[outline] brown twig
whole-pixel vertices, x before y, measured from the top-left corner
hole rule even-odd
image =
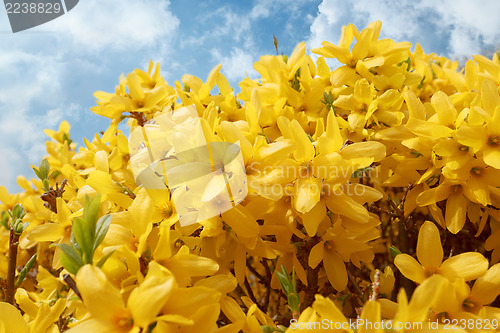
[[[268,264],[268,260],[264,257],[261,262],[264,267],[266,274],[265,282],[266,284],[266,292],[263,304],[262,305],[262,311],[265,313],[269,312],[268,311],[270,300],[271,290],[271,286],[272,274]]]
[[[377,270],[374,277],[374,280],[372,284],[372,293],[370,297],[370,300],[375,301],[377,300],[379,294],[380,286],[380,270]]]
[[[81,295],[77,287],[75,280],[68,274],[63,274],[63,279],[71,290],[81,299],[82,299]]]
[[[355,280],[355,279],[351,273],[346,266],[346,269],[348,276],[349,281],[351,284],[355,289],[361,301],[361,306],[368,301],[366,296],[359,286]]]
[[[260,307],[258,302],[254,294],[249,282],[247,278],[245,276],[244,284],[247,291],[247,294],[252,301]]]
[[[130,114],[132,118],[136,119],[137,122],[139,126],[143,127],[147,121],[147,119],[144,113],[140,112],[131,111]]]
[[[61,186],[59,189],[57,181],[56,183],[56,189],[55,189],[51,186],[48,191],[47,191],[40,196],[43,201],[45,201],[44,206],[46,207],[55,213],[57,213],[57,198],[62,196],[64,192],[64,188],[67,183],[67,179],[65,179],[61,182]]]
[[[9,243],[9,255],[8,264],[7,283],[7,287],[5,293],[5,302],[14,305],[14,297],[16,289],[15,284],[15,279],[17,262],[17,258],[18,246],[20,234],[17,234],[14,229],[11,228],[10,232]]]

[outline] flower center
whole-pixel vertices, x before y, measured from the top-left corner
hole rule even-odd
[[[488,142],[487,140],[488,145],[496,147],[500,145],[500,136],[494,135],[490,135],[488,138]]]
[[[133,319],[129,311],[125,309],[121,309],[116,313],[113,316],[111,320],[114,326],[120,331],[128,332],[133,326]]]
[[[482,174],[483,170],[483,168],[479,167],[473,167],[472,169],[471,167],[470,174],[476,176],[480,176]]]
[[[173,212],[171,204],[167,202],[168,203],[165,203],[161,209],[162,217],[165,219],[169,218],[172,214]]]
[[[469,147],[468,146],[460,145],[459,147],[459,151],[463,152],[467,152],[469,151]]]
[[[429,268],[425,268],[424,273],[425,277],[427,278],[433,275],[437,274],[441,273],[440,272],[439,268],[435,267],[427,267]]]
[[[333,252],[335,248],[335,245],[333,241],[332,240],[329,240],[325,241],[324,245],[327,250],[331,252]]]

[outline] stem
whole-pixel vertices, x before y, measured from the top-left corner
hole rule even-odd
[[[348,275],[348,279],[355,289],[362,303],[362,305],[367,302],[368,299],[361,289],[357,283],[355,279],[348,268],[346,266],[346,270]]]
[[[268,265],[267,259],[263,258],[261,262],[265,269],[266,275],[266,280],[264,281],[266,284],[266,292],[264,301],[262,307],[262,311],[267,314],[269,306],[271,291],[271,286],[272,274]]]
[[[372,284],[372,295],[370,296],[370,300],[376,301],[378,297],[379,293],[380,285],[380,270],[377,270],[375,274],[373,283]]]
[[[17,263],[17,258],[19,235],[12,229],[10,230],[9,247],[8,272],[7,275],[7,286],[5,294],[5,301],[10,304],[14,305],[14,297],[16,289],[15,284],[15,278]]]
[[[64,274],[63,277],[63,279],[71,290],[81,299],[82,299],[81,295],[77,287],[75,280],[68,274]]]

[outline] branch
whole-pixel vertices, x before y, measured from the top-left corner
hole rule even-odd
[[[16,289],[15,284],[15,278],[17,263],[17,257],[19,238],[20,236],[12,227],[10,231],[9,246],[8,273],[7,274],[7,286],[5,294],[5,302],[14,305],[14,297]]]

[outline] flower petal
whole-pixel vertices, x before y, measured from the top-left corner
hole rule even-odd
[[[326,215],[326,205],[322,202],[318,202],[309,212],[305,213],[302,217],[302,222],[309,236],[312,237],[315,235],[319,225],[324,219]]]
[[[319,178],[311,177],[304,178],[298,178],[296,183],[294,199],[294,205],[297,210],[302,213],[306,213],[310,211],[319,202],[321,193],[321,181]]]
[[[11,332],[28,333],[28,327],[21,314],[17,308],[8,303],[0,302],[0,325],[1,323],[0,329],[3,328],[3,332]]]
[[[420,284],[424,279],[425,281],[424,269],[414,258],[407,254],[400,254],[395,257],[394,263],[396,266],[405,277],[415,282]]]
[[[152,322],[154,321],[160,310],[167,301],[175,282],[173,275],[165,269],[155,268],[152,266],[160,266],[154,261],[150,263],[148,273],[143,283],[133,290],[128,299],[127,306],[132,314],[135,324],[144,328]]]
[[[437,268],[441,265],[443,258],[443,250],[441,246],[441,242],[438,228],[436,226],[433,222],[427,221],[421,226],[419,233],[416,250],[418,259],[422,266],[428,269],[432,269]]]
[[[111,320],[115,314],[126,310],[119,290],[109,281],[104,273],[97,267],[90,265],[84,265],[78,272],[76,276],[76,282],[84,303],[86,307],[93,317],[100,320],[107,321]]]
[[[500,293],[500,264],[496,264],[489,269],[485,275],[481,277],[474,283],[470,296],[474,300],[480,301],[484,305],[492,303]]]
[[[446,204],[445,219],[446,224],[447,228],[451,233],[455,234],[459,232],[463,227],[465,223],[466,219],[466,213],[467,201],[465,197],[460,193],[453,193],[448,199]]]
[[[467,252],[452,257],[448,259],[443,262],[440,268],[442,275],[453,281],[458,278],[463,278],[465,281],[474,280],[486,274],[488,267],[488,261],[482,254],[475,252]]]
[[[346,288],[348,279],[346,270],[344,262],[341,256],[337,252],[329,251],[324,248],[324,253],[323,262],[324,266],[328,279],[333,287],[338,291],[342,291]]]
[[[323,259],[324,255],[324,242],[321,242],[317,244],[310,250],[309,256],[308,263],[311,268],[315,269],[318,265]]]

